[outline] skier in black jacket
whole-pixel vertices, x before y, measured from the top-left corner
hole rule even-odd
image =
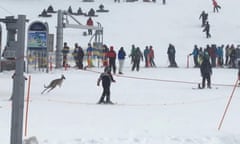
[[[211,88],[211,79],[212,71],[212,67],[209,60],[209,56],[207,52],[205,52],[203,58],[203,60],[200,66],[200,68],[202,79],[202,86],[199,88],[205,88],[205,82],[207,79],[207,87],[210,88]]]
[[[209,22],[206,22],[205,26],[203,30],[203,32],[206,32],[206,38],[210,38],[211,37],[210,30],[210,26]]]
[[[108,104],[113,104],[113,103],[110,99],[110,88],[111,82],[115,82],[111,73],[111,68],[109,67],[105,67],[103,74],[102,72],[97,82],[98,87],[100,85],[100,81],[102,81],[103,92],[101,97],[98,103],[99,104],[105,103]],[[106,101],[104,101],[104,100],[106,96]]]
[[[206,24],[208,18],[208,14],[204,11],[203,10],[199,17],[199,19],[202,19],[202,25],[200,26],[204,27]]]

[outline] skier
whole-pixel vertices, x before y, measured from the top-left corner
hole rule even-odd
[[[94,49],[91,44],[92,43],[88,43],[88,47],[86,51],[87,53],[87,67],[94,67],[92,60],[93,55],[93,51]]]
[[[152,46],[150,46],[149,52],[149,56],[150,66],[152,67],[156,67],[154,60],[154,51]]]
[[[194,67],[199,67],[198,58],[199,49],[198,49],[197,45],[194,45],[194,49],[193,49],[192,53],[189,54],[189,56],[193,55],[194,65]]]
[[[129,56],[131,59],[131,65],[133,62],[133,57],[135,53],[135,51],[136,49],[134,44],[132,44],[132,46],[131,51]]]
[[[206,38],[210,38],[211,37],[210,30],[210,26],[209,22],[206,22],[206,24],[203,30],[203,32],[206,32]]]
[[[114,50],[113,46],[110,46],[110,50],[107,54],[107,56],[109,60],[109,64],[110,70],[113,69],[113,72],[115,75],[116,71],[116,52]]]
[[[141,52],[139,47],[137,47],[135,51],[133,57],[132,55],[133,59],[133,62],[132,71],[136,70],[135,69],[135,67],[138,72],[140,68],[140,60],[144,61],[143,60],[143,56],[142,52]]]
[[[206,24],[206,22],[208,18],[208,14],[204,11],[203,10],[199,17],[199,19],[202,19],[202,25],[200,26],[204,27]]]
[[[212,67],[209,60],[209,54],[206,52],[204,52],[203,60],[200,66],[200,70],[202,78],[202,86],[199,86],[199,88],[205,88],[205,83],[207,79],[207,87],[210,88],[211,88],[211,79],[212,71]]]
[[[144,55],[145,63],[145,67],[149,67],[149,49],[147,45],[144,50]]]
[[[89,19],[87,21],[87,26],[93,26],[93,21],[91,17],[89,17]],[[88,29],[88,35],[92,35],[92,29]]]
[[[83,64],[84,52],[82,48],[82,47],[79,46],[78,48],[77,57],[78,63],[77,61],[78,65],[77,65],[79,69],[83,69]]]
[[[217,11],[218,13],[218,9],[221,9],[221,5],[220,7],[217,2],[215,1],[217,0],[212,0],[213,4],[213,12]]]
[[[68,47],[67,42],[64,42],[64,45],[62,50],[63,56],[63,67],[64,67],[68,66],[67,61],[67,56],[70,50],[69,45]]]
[[[112,76],[110,67],[105,67],[104,71],[105,72],[101,73],[100,77],[99,77],[97,82],[97,86],[99,86],[101,81],[102,81],[102,85],[103,89],[102,95],[98,103],[99,104],[105,103],[108,104],[113,104],[113,103],[110,99],[110,90],[111,82],[115,82],[116,81],[112,78],[114,77]],[[106,96],[106,101],[104,100],[105,98]]]
[[[122,70],[123,68],[125,58],[126,54],[126,53],[123,47],[122,46],[118,52],[118,56],[119,66],[119,74],[123,74]]]
[[[170,65],[168,66],[170,67],[177,67],[177,64],[175,60],[175,55],[176,51],[174,45],[170,44],[169,45],[167,52]]]

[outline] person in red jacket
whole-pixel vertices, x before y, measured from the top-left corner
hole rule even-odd
[[[116,61],[116,52],[114,50],[113,46],[111,46],[109,52],[108,51],[107,56],[109,60],[109,66],[111,70],[112,68],[114,75],[116,72],[116,63],[115,65]]]
[[[149,56],[150,66],[152,67],[156,67],[154,60],[154,51],[152,46],[150,46],[149,52]]]
[[[93,21],[91,17],[89,17],[89,19],[87,21],[87,26],[93,26]],[[92,29],[88,29],[88,35],[92,35]]]
[[[217,11],[218,13],[218,9],[221,9],[221,5],[220,7],[217,2],[215,1],[217,0],[212,0],[213,4],[213,12]]]

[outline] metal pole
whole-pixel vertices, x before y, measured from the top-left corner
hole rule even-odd
[[[16,58],[16,69],[14,79],[13,99],[12,104],[12,113],[11,132],[11,144],[22,144],[23,140],[22,141],[23,135],[23,119],[24,99],[24,91],[25,87],[24,82],[24,75],[23,77],[24,69],[24,57],[25,37],[25,28],[26,16],[24,15],[19,15],[18,18],[16,25],[16,26],[18,29],[17,37]]]
[[[60,10],[58,10],[57,31],[56,38],[57,36],[56,41],[56,68],[60,68],[62,67],[62,63],[61,50],[63,46],[63,12]]]
[[[1,59],[2,56],[2,51],[1,53],[2,49],[1,51],[2,47],[2,28],[0,24],[0,73],[2,71],[1,62],[2,57]]]

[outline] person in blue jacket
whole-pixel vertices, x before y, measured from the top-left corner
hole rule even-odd
[[[119,66],[119,74],[123,74],[122,70],[123,68],[125,58],[126,54],[126,53],[123,47],[122,46],[118,52],[118,56]]]
[[[194,67],[199,67],[198,57],[199,53],[199,49],[198,49],[197,45],[194,45],[194,49],[193,49],[192,53],[189,54],[189,56],[193,55],[194,65]]]

